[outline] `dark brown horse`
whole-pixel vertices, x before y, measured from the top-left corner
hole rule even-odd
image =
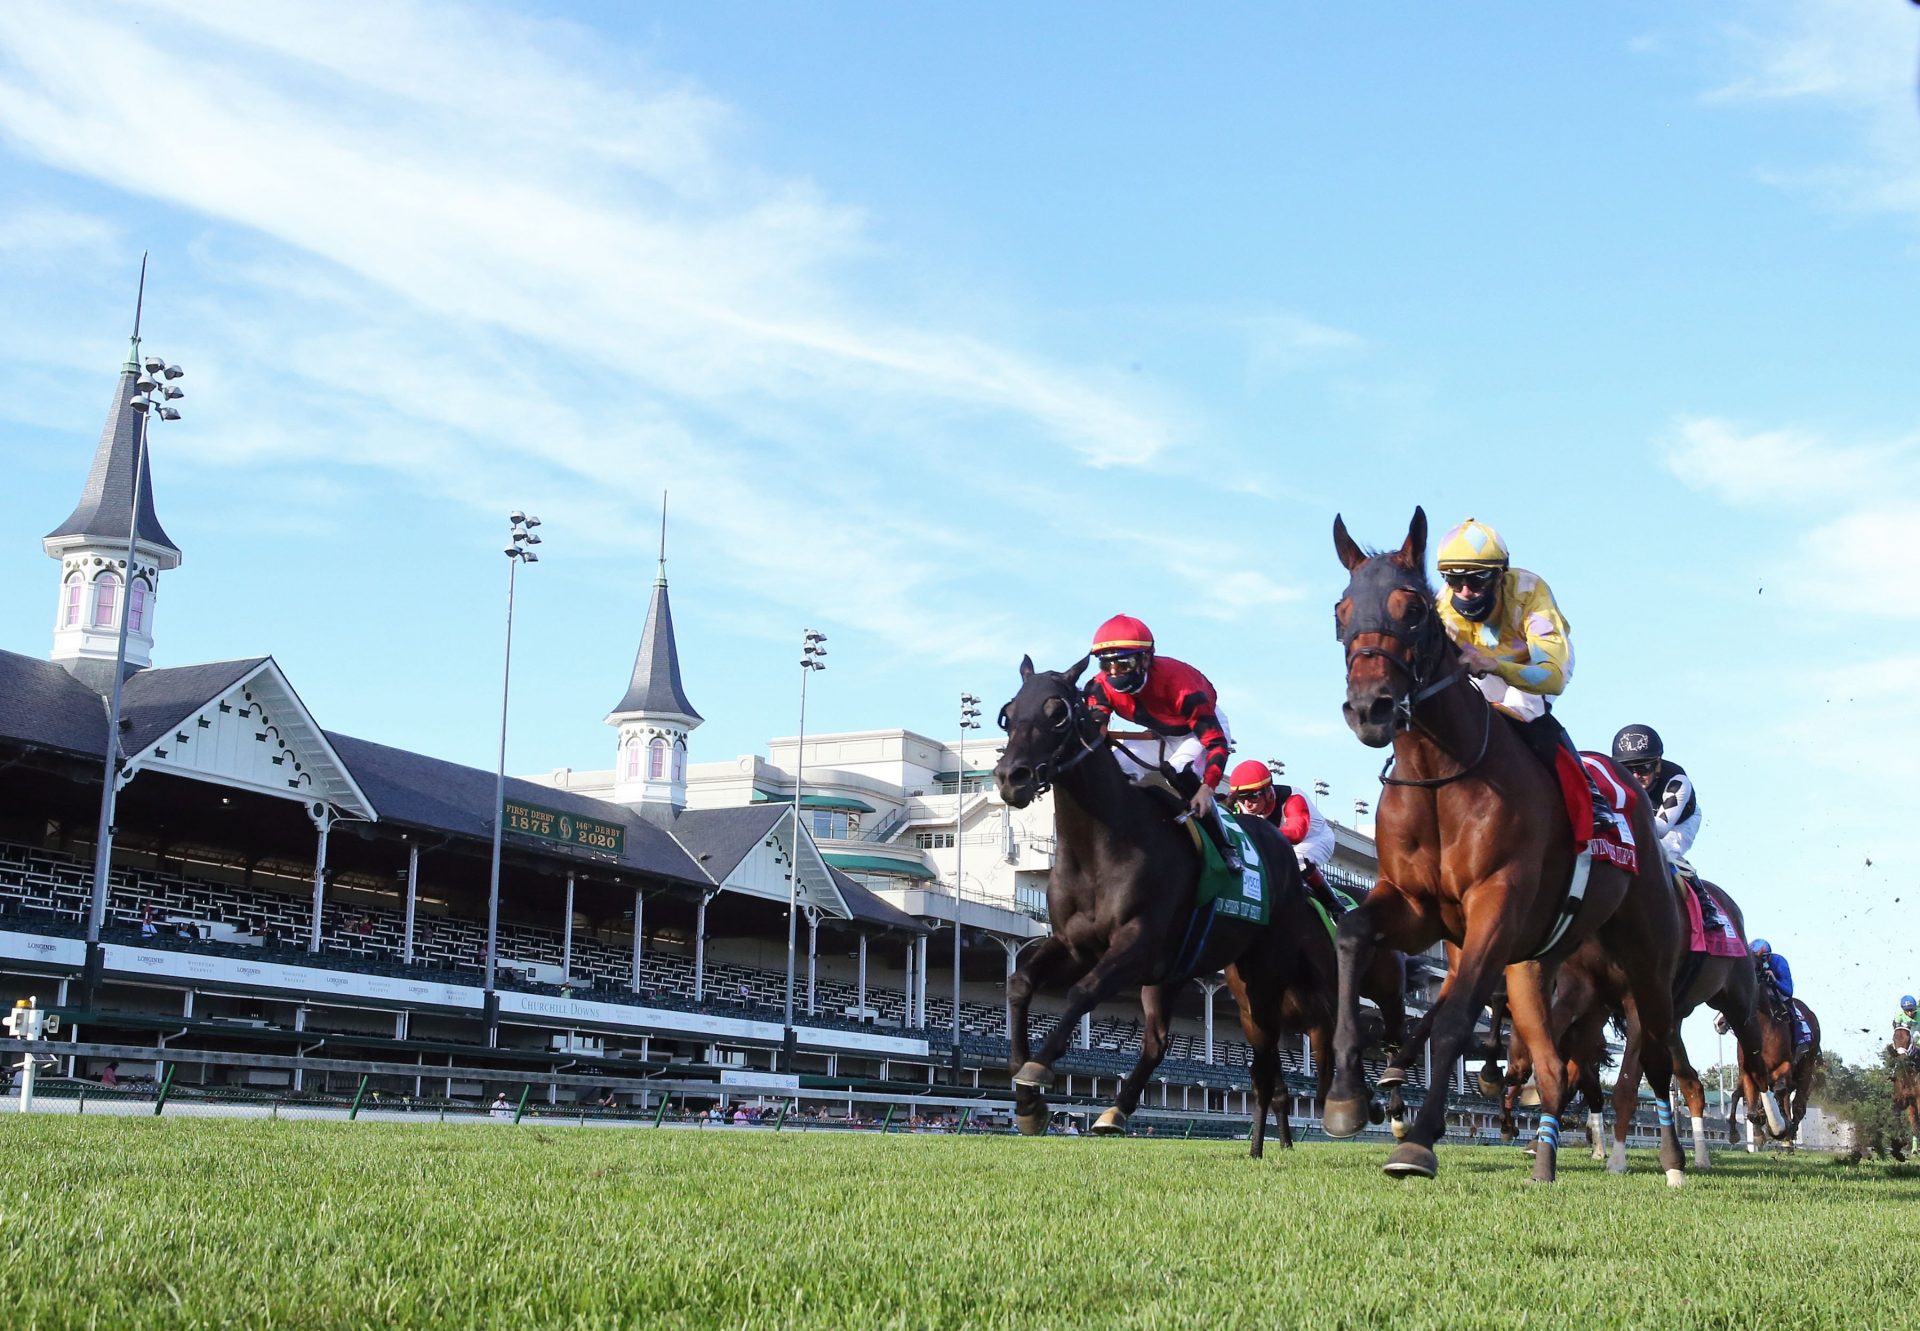
[[[1820,1022],[1809,1006],[1797,998],[1784,1000],[1784,1017],[1763,992],[1767,987],[1763,979],[1759,986],[1763,993],[1754,1006],[1760,1029],[1761,1072],[1743,1072],[1740,1095],[1748,1105],[1748,1145],[1752,1150],[1757,1136],[1752,1116],[1755,1106],[1765,1108],[1769,1138],[1793,1142],[1810,1104],[1810,1096],[1822,1063]],[[1798,1039],[1797,1025],[1803,1017],[1811,1036],[1805,1042]]]
[[[1051,932],[1028,955],[1008,981],[1017,1122],[1024,1133],[1043,1132],[1048,1117],[1044,1095],[1079,1017],[1123,990],[1140,988],[1145,1012],[1141,1055],[1100,1124],[1105,1132],[1122,1130],[1153,1070],[1164,1056],[1171,998],[1191,977],[1225,969],[1253,1055],[1252,1077],[1256,1103],[1251,1154],[1260,1157],[1280,1069],[1279,1040],[1283,1033],[1305,1033],[1314,1052],[1322,1101],[1331,1071],[1331,1038],[1336,990],[1333,943],[1305,891],[1293,849],[1269,822],[1240,819],[1269,873],[1270,921],[1266,928],[1222,916],[1198,939],[1189,938],[1202,859],[1186,829],[1176,824],[1168,801],[1134,783],[1122,770],[1084,699],[1079,681],[1089,662],[1084,658],[1067,672],[1036,672],[1029,657],[1021,662],[1022,688],[1000,713],[1008,741],[993,774],[1005,803],[1019,809],[1051,787],[1058,843],[1047,892]],[[1028,1013],[1037,988],[1066,988],[1067,1006],[1037,1052],[1029,1050]],[[1395,967],[1390,992],[1375,993],[1393,1037],[1400,1035],[1402,977]],[[1281,1141],[1292,1145],[1284,1105],[1280,1115]]]
[[[1676,908],[1644,799],[1630,802],[1639,868],[1634,875],[1594,857],[1580,901],[1570,896],[1578,851],[1555,780],[1518,733],[1469,682],[1456,649],[1444,631],[1424,571],[1427,519],[1417,509],[1404,544],[1392,554],[1367,554],[1336,517],[1333,540],[1351,580],[1335,611],[1347,668],[1346,720],[1360,739],[1374,748],[1392,745],[1399,775],[1388,778],[1376,815],[1380,877],[1366,901],[1342,920],[1339,931],[1340,999],[1335,1078],[1322,1123],[1332,1136],[1351,1136],[1364,1125],[1370,1102],[1358,1036],[1358,979],[1381,944],[1414,953],[1443,938],[1460,948],[1431,1015],[1431,1054],[1435,1067],[1452,1067],[1503,970],[1515,1026],[1534,1054],[1542,1104],[1542,1133],[1532,1175],[1538,1182],[1554,1179],[1558,1121],[1567,1104],[1566,1069],[1551,1034],[1549,1002],[1558,966],[1588,938],[1597,936],[1628,977],[1627,1009],[1647,1037],[1646,1072],[1663,1104],[1669,1099]],[[1438,1167],[1431,1146],[1445,1130],[1446,1087],[1431,1088],[1406,1140],[1394,1149],[1385,1167],[1391,1175],[1433,1177]],[[1684,1161],[1668,1110],[1661,1125],[1661,1156],[1671,1184],[1681,1184]]]
[[[1616,1130],[1608,1168],[1615,1173],[1627,1172],[1626,1134],[1636,1107],[1643,1061],[1642,1032],[1626,1017],[1628,977],[1595,940],[1589,940],[1561,967],[1552,1010],[1552,1024],[1563,1055],[1575,1066],[1590,1064],[1595,1046],[1593,1034],[1610,1015],[1623,1023],[1627,1036],[1613,1095]],[[1719,957],[1686,952],[1684,931],[1676,941],[1682,959],[1675,983],[1675,1024],[1669,1040],[1675,1079],[1690,1116],[1696,1169],[1712,1168],[1705,1127],[1705,1090],[1680,1036],[1680,1022],[1703,1003],[1717,1011],[1736,1036],[1739,1064],[1757,1072],[1761,1067],[1761,1028],[1755,1012],[1755,971],[1749,956]],[[1531,1065],[1523,1041],[1516,1037],[1510,1044],[1506,1083],[1524,1082]],[[1742,940],[1746,937],[1743,915],[1731,898],[1714,889]]]
[[[1920,1151],[1920,1062],[1916,1062],[1912,1031],[1903,1026],[1894,1030],[1891,1044],[1887,1052],[1892,1066],[1893,1102],[1896,1114],[1906,1118],[1913,1147]],[[1907,1147],[1895,1137],[1889,1141],[1889,1152],[1896,1161],[1904,1161]]]

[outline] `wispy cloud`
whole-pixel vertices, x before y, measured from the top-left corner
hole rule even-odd
[[[1710,103],[1749,105],[1786,102],[1817,102],[1841,112],[1851,124],[1853,136],[1832,161],[1795,166],[1769,162],[1761,176],[1780,185],[1813,189],[1835,204],[1852,209],[1898,213],[1920,222],[1920,136],[1915,133],[1915,60],[1920,48],[1920,7],[1877,0],[1811,0],[1801,4],[1777,7],[1723,30],[1732,67],[1729,78],[1702,95]]]
[[[19,0],[0,9],[0,133],[20,151],[60,169],[208,220],[194,257],[210,284],[195,294],[199,345],[168,348],[193,363],[197,454],[208,464],[273,464],[317,457],[397,473],[435,494],[488,505],[535,460],[559,504],[609,544],[633,540],[664,481],[687,499],[681,513],[735,560],[730,575],[764,598],[803,599],[825,579],[868,589],[843,603],[843,618],[901,643],[934,641],[933,627],[962,607],[990,627],[1000,615],[983,591],[965,608],[946,598],[950,551],[995,557],[945,517],[955,502],[992,503],[991,477],[1040,456],[1067,470],[1151,467],[1188,426],[1151,384],[1055,359],[927,310],[877,300],[893,265],[912,267],[859,205],[752,161],[738,112],[696,85],[571,26],[434,0],[329,6],[325,41],[312,40],[309,8],[267,0],[72,4]],[[971,488],[932,496],[890,481],[964,448],[973,467]],[[13,219],[0,242],[44,243],[62,227],[53,215]],[[128,152],[167,126],[165,169],[129,171]],[[767,531],[809,532],[804,567],[774,552]],[[287,397],[329,402],[325,418],[288,418]],[[985,633],[971,650],[1004,654],[1012,644]]]
[[[1811,431],[1797,429],[1749,430],[1722,418],[1691,417],[1678,420],[1664,443],[1664,463],[1671,473],[1693,488],[1708,491],[1729,502],[1744,506],[1850,498],[1886,481],[1911,454],[1919,439],[1871,445],[1837,443]]]

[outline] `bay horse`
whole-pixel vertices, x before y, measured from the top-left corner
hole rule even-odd
[[[1784,1020],[1773,1008],[1765,995],[1756,999],[1755,1010],[1761,1029],[1760,1073],[1742,1072],[1741,1097],[1748,1103],[1748,1148],[1753,1150],[1756,1135],[1752,1115],[1755,1105],[1765,1106],[1769,1138],[1793,1142],[1809,1106],[1814,1082],[1822,1064],[1820,1023],[1810,1007],[1798,998],[1786,999]],[[1797,1041],[1797,1022],[1804,1017],[1811,1035],[1806,1042]]]
[[[1020,662],[1021,687],[999,714],[1008,740],[993,773],[1006,805],[1021,809],[1052,788],[1057,841],[1047,892],[1050,930],[1007,981],[1017,1126],[1030,1136],[1045,1130],[1047,1089],[1079,1017],[1126,988],[1140,988],[1144,1019],[1140,1057],[1095,1127],[1104,1134],[1120,1132],[1165,1052],[1172,999],[1191,977],[1225,969],[1254,1058],[1251,1073],[1256,1100],[1250,1155],[1260,1158],[1280,1067],[1278,1044],[1282,1032],[1305,1033],[1314,1055],[1319,1106],[1331,1077],[1336,970],[1332,938],[1304,888],[1296,855],[1271,822],[1240,818],[1269,874],[1270,912],[1267,926],[1220,916],[1197,940],[1190,937],[1202,860],[1189,832],[1175,821],[1167,799],[1138,785],[1123,771],[1080,688],[1088,657],[1063,672],[1037,671],[1029,657]],[[1399,1039],[1404,1025],[1404,970],[1396,955],[1369,972],[1367,992],[1379,1005],[1389,1038]],[[1030,1049],[1029,1008],[1036,989],[1066,986],[1067,1006],[1036,1052]],[[1281,1144],[1292,1146],[1291,1128],[1283,1106],[1279,1119]]]
[[[1377,812],[1378,880],[1365,901],[1341,920],[1337,939],[1340,985],[1333,1084],[1322,1121],[1330,1136],[1352,1136],[1364,1126],[1370,1101],[1359,1041],[1358,981],[1381,944],[1412,954],[1443,938],[1459,949],[1430,1015],[1433,1066],[1450,1068],[1469,1044],[1475,1022],[1503,970],[1515,1027],[1534,1054],[1542,1104],[1541,1137],[1531,1177],[1543,1183],[1554,1180],[1559,1117],[1567,1105],[1566,1069],[1550,1029],[1549,1001],[1559,964],[1593,936],[1627,975],[1626,1008],[1646,1037],[1646,1071],[1663,1105],[1669,1104],[1677,911],[1644,797],[1628,800],[1639,869],[1633,874],[1594,856],[1580,901],[1570,894],[1578,849],[1556,781],[1522,738],[1469,682],[1457,650],[1443,628],[1424,572],[1427,522],[1418,508],[1399,550],[1371,555],[1354,543],[1340,517],[1334,523],[1334,547],[1351,580],[1336,607],[1336,625],[1346,658],[1346,721],[1364,744],[1394,749]],[[1432,1177],[1438,1172],[1432,1145],[1444,1133],[1447,1087],[1431,1087],[1410,1130],[1383,1166],[1389,1175]],[[1684,1161],[1668,1108],[1661,1121],[1660,1155],[1672,1187],[1684,1182]]]
[[[1627,1172],[1626,1137],[1636,1107],[1644,1057],[1643,1034],[1627,1016],[1628,977],[1594,938],[1581,946],[1561,968],[1553,1003],[1551,1024],[1563,1055],[1583,1070],[1604,1047],[1600,1030],[1609,1015],[1621,1021],[1626,1036],[1614,1092],[1615,1133],[1609,1158],[1609,1172]],[[1736,1036],[1737,1061],[1744,1069],[1761,1070],[1762,1030],[1755,1013],[1756,971],[1748,955],[1716,956],[1687,952],[1684,925],[1676,912],[1681,968],[1674,978],[1674,1025],[1668,1042],[1677,1086],[1690,1114],[1695,1168],[1712,1168],[1705,1127],[1705,1089],[1681,1039],[1681,1022],[1703,1003],[1715,1010]],[[1518,1036],[1511,1042],[1506,1078],[1509,1087],[1524,1082],[1532,1062]],[[1743,942],[1746,937],[1743,913],[1729,895],[1715,887],[1716,896]],[[1776,1110],[1769,1104],[1773,1130],[1785,1130]],[[1676,882],[1674,891],[1693,890]]]
[[[1914,1148],[1920,1151],[1920,1062],[1916,1062],[1912,1030],[1899,1026],[1894,1032],[1887,1054],[1892,1070],[1894,1108],[1897,1115],[1905,1117]],[[1890,1137],[1889,1152],[1896,1161],[1905,1161],[1906,1145]]]

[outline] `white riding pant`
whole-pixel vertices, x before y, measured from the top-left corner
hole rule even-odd
[[[1495,706],[1515,716],[1523,722],[1531,722],[1547,714],[1547,699],[1544,695],[1528,692],[1511,686],[1494,673],[1473,679],[1474,686]]]
[[[1202,775],[1206,748],[1197,735],[1189,734],[1185,736],[1158,736],[1150,740],[1125,740],[1114,748],[1115,757],[1129,777],[1139,777],[1152,769],[1151,764],[1157,759],[1176,771],[1189,770]],[[1215,715],[1231,749],[1232,739],[1230,726],[1225,711],[1216,708]]]
[[[1697,808],[1692,815],[1677,825],[1670,828],[1660,836],[1660,844],[1670,862],[1684,861],[1697,836],[1702,820]]]
[[[1294,847],[1302,868],[1312,865],[1325,865],[1329,863],[1336,849],[1335,835],[1332,829],[1324,824],[1316,828],[1304,839]]]

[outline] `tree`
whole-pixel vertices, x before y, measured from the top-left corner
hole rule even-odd
[[[1814,1097],[1818,1104],[1852,1127],[1854,1160],[1870,1155],[1887,1156],[1893,1143],[1905,1144],[1910,1132],[1903,1118],[1895,1112],[1893,1100],[1893,1069],[1890,1055],[1884,1054],[1873,1064],[1852,1065],[1833,1052],[1825,1054],[1825,1081]]]

